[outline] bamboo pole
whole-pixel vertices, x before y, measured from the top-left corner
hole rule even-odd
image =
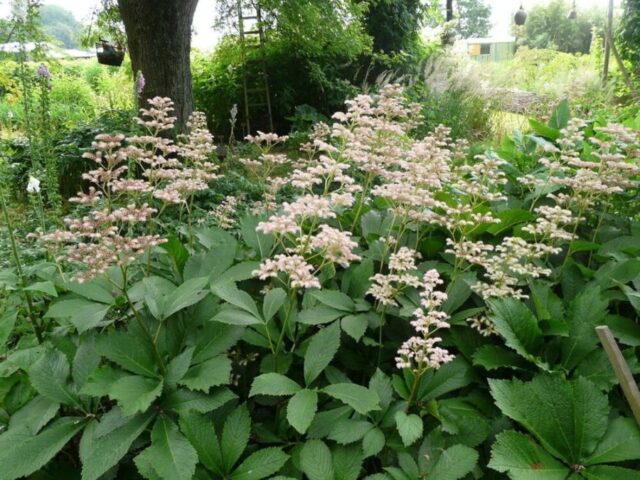
[[[608,326],[597,326],[596,331],[617,377],[623,392],[638,424],[640,427],[640,392],[628,365],[613,336]]]

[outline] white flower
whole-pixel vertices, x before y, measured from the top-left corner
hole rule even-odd
[[[30,175],[27,187],[27,192],[30,193],[40,193],[40,180]]]

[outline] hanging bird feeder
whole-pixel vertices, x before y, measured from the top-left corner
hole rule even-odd
[[[568,15],[568,19],[573,20],[575,20],[577,17],[577,13],[575,0],[574,0],[572,9]]]
[[[527,16],[527,14],[524,9],[523,5],[522,3],[519,9],[516,13],[514,17],[514,21],[516,25],[521,26],[525,24]]]
[[[99,43],[96,43],[96,51],[98,62],[101,64],[119,67],[123,62],[125,53],[124,48],[119,44],[116,48],[108,42],[101,39]]]

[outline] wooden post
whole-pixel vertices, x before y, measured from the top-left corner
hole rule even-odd
[[[606,38],[610,35],[612,38],[613,20],[613,12],[614,2],[613,0],[609,0],[608,15],[607,24],[605,33],[605,48],[604,57],[603,78],[603,82],[607,82],[609,72],[610,54],[610,45]]]
[[[596,331],[605,350],[619,382],[623,392],[638,424],[640,427],[640,391],[624,358],[608,326],[597,326]]]

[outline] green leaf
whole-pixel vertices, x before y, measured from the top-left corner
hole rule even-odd
[[[0,436],[0,480],[14,480],[32,474],[48,463],[86,424],[84,420],[76,417],[64,417],[58,419],[38,434],[34,436],[24,429],[20,429],[8,431]]]
[[[286,292],[281,288],[275,288],[268,291],[264,297],[263,308],[263,314],[265,321],[271,320],[282,306],[286,300],[287,296]]]
[[[231,325],[244,326],[254,325],[263,323],[260,319],[249,313],[239,308],[224,306],[219,313],[214,316],[210,321],[223,323]]]
[[[267,373],[258,376],[254,379],[249,396],[261,395],[280,396],[284,396],[293,395],[302,390],[302,387],[294,381],[283,375],[275,373]]]
[[[489,380],[491,392],[498,406],[504,414],[520,423],[538,439],[545,449],[555,456],[563,459],[569,464],[581,464],[595,449],[606,430],[609,411],[608,398],[590,382],[582,378],[572,381],[565,380],[558,376],[548,375],[539,375],[530,382],[524,383],[517,380]]]
[[[530,118],[529,121],[530,126],[535,133],[547,139],[552,140],[557,140],[561,135],[559,130],[550,127],[534,119]]]
[[[166,417],[161,417],[155,424],[151,434],[151,446],[142,452],[143,459],[150,462],[157,475],[164,480],[191,480],[194,474],[198,458],[196,450],[180,432],[176,424]]]
[[[361,420],[342,419],[334,424],[328,438],[342,445],[345,445],[356,442],[363,439],[367,433],[373,429],[374,425],[367,421]]]
[[[109,390],[109,397],[114,400],[117,401],[125,415],[131,415],[148,410],[152,402],[161,395],[163,384],[163,380],[153,379],[133,375],[123,377],[113,384]]]
[[[353,312],[355,309],[355,305],[352,299],[347,295],[341,292],[334,290],[311,290],[309,294],[323,304],[334,309],[343,311],[344,312]]]
[[[123,370],[116,370],[107,366],[103,366],[92,372],[80,391],[81,394],[97,397],[107,396],[110,391],[111,385],[127,375]]]
[[[72,364],[72,378],[77,388],[82,388],[86,382],[90,374],[99,367],[101,360],[100,355],[96,352],[95,345],[95,335],[89,334],[81,337],[80,342],[74,356]]]
[[[438,401],[437,408],[443,431],[449,434],[456,436],[456,441],[470,447],[474,447],[485,441],[491,432],[491,426],[487,418],[469,403],[459,398],[448,398],[443,400]]]
[[[431,370],[424,376],[420,384],[419,397],[421,401],[426,402],[439,397],[445,394],[469,385],[472,380],[471,369],[464,359],[457,357],[457,358],[441,367],[435,371]]]
[[[573,369],[592,351],[598,347],[599,341],[595,330],[596,326],[603,324],[607,315],[608,302],[603,299],[599,289],[591,287],[583,290],[573,301],[570,306],[567,317],[567,323],[569,327],[569,338],[563,341],[562,348],[562,363],[568,369]]]
[[[221,355],[210,359],[200,364],[190,367],[185,375],[178,383],[192,390],[198,390],[206,392],[212,387],[228,384],[230,381],[231,369],[232,367],[230,359],[223,355]]]
[[[385,445],[386,440],[383,432],[378,428],[374,428],[365,435],[363,439],[362,446],[365,459],[366,458],[376,455],[381,452]]]
[[[52,305],[46,313],[45,318],[68,319],[76,328],[79,333],[86,331],[99,325],[102,321],[109,310],[111,306],[107,304],[99,303],[83,299],[70,299],[59,301]]]
[[[201,363],[227,351],[239,341],[244,332],[244,328],[217,322],[207,322],[198,336],[196,347],[193,358],[193,363]]]
[[[182,284],[175,290],[168,295],[164,303],[164,310],[162,313],[162,319],[167,318],[175,313],[192,305],[198,302],[204,298],[208,292],[205,288],[209,282],[209,277],[201,277],[188,280]]]
[[[357,445],[353,445],[351,446],[341,446],[334,449],[332,453],[335,476],[335,480],[357,480],[362,469],[364,458],[361,448]]]
[[[101,336],[97,338],[96,347],[99,354],[129,371],[135,374],[151,377],[157,377],[153,353],[148,343],[141,343],[139,338],[126,331],[118,330]]]
[[[504,298],[489,301],[491,311],[489,317],[498,332],[504,337],[506,345],[528,360],[539,363],[536,357],[543,343],[543,335],[538,325],[536,318],[523,302],[513,298]]]
[[[379,399],[376,393],[362,386],[349,383],[335,383],[327,386],[323,388],[322,392],[335,398],[348,405],[357,412],[364,415],[371,411],[380,409],[379,403]]]
[[[303,310],[298,314],[298,322],[307,325],[317,325],[329,323],[345,315],[345,311],[338,310],[322,305]]]
[[[220,448],[220,444],[211,420],[204,416],[194,412],[190,412],[180,416],[180,426],[182,431],[198,453],[199,461],[210,470],[220,476],[224,476],[224,465]]]
[[[482,366],[485,370],[490,371],[502,368],[522,369],[527,367],[527,363],[520,356],[514,352],[497,345],[484,345],[477,349],[473,356],[473,365]]]
[[[549,126],[557,130],[561,130],[567,127],[568,123],[571,118],[571,113],[569,104],[568,100],[564,99],[555,107],[552,113],[548,123]]]
[[[479,457],[477,451],[464,445],[454,445],[434,455],[435,461],[429,466],[427,477],[440,480],[460,480],[472,472],[476,465]]]
[[[585,462],[586,465],[591,465],[603,463],[614,463],[623,461],[640,459],[640,429],[636,423],[631,418],[618,417],[610,423],[607,431],[595,451]]]
[[[289,456],[283,452],[280,448],[271,447],[260,450],[252,454],[240,464],[240,465],[234,472],[231,477],[232,480],[260,480],[270,476],[279,471],[287,461]]]
[[[509,474],[510,478],[520,480],[565,480],[570,473],[568,468],[548,453],[527,435],[513,431],[506,431],[497,436],[491,452],[491,459],[488,466],[496,471]]]
[[[182,379],[187,372],[191,363],[195,347],[190,347],[172,359],[167,365],[165,377],[165,382],[169,385],[175,385],[178,381]]]
[[[252,297],[247,292],[238,289],[234,283],[226,283],[224,284],[216,285],[211,288],[213,293],[227,302],[250,314],[259,320],[261,317],[256,304]]]
[[[225,472],[230,472],[233,466],[241,456],[247,445],[250,437],[251,429],[251,419],[246,405],[241,405],[232,412],[228,417],[223,428],[221,440],[221,450]]]
[[[40,395],[35,397],[11,416],[9,424],[9,429],[23,429],[33,435],[37,434],[58,412],[60,405],[59,403],[50,399]]]
[[[131,416],[123,419],[119,426],[102,436],[97,435],[97,423],[93,422],[85,429],[80,444],[79,453],[82,464],[82,480],[96,480],[117,464],[127,453],[133,443],[144,431],[154,416],[152,412]]]
[[[341,319],[341,326],[344,331],[351,337],[355,340],[359,341],[365,333],[367,329],[368,325],[368,316],[365,314],[361,314],[357,315],[349,315]]]
[[[49,281],[45,281],[41,282],[37,282],[27,286],[24,290],[33,292],[42,293],[49,296],[56,297],[58,296],[57,291],[53,282]]]
[[[329,364],[337,352],[340,345],[340,325],[337,323],[334,324],[319,331],[312,337],[304,357],[304,375],[306,386],[310,385],[322,372]]]
[[[192,391],[185,389],[180,389],[170,393],[163,399],[162,407],[171,410],[183,415],[190,411],[194,411],[200,413],[206,413],[217,409],[232,400],[238,397],[226,387],[222,387],[213,390],[206,394],[205,393]]]
[[[423,424],[422,420],[418,415],[412,414],[407,414],[403,411],[398,411],[395,415],[395,420],[398,431],[402,439],[404,445],[407,447],[414,443],[423,436]]]
[[[6,344],[12,333],[17,319],[18,312],[17,308],[5,308],[3,312],[0,315],[0,355],[6,351]]]
[[[309,480],[335,480],[335,476],[331,453],[325,443],[320,440],[310,440],[305,443],[300,452],[300,467]]]
[[[63,404],[77,406],[78,401],[68,388],[67,381],[70,371],[69,363],[66,357],[62,352],[51,349],[46,352],[29,370],[29,379],[32,385],[40,394],[49,399]]]
[[[369,389],[375,392],[379,397],[381,409],[386,411],[393,399],[393,389],[391,379],[378,368],[369,381]]]
[[[275,241],[274,235],[267,235],[255,230],[260,220],[258,217],[252,216],[246,216],[240,220],[240,232],[245,243],[257,253],[260,259],[268,257]]]
[[[630,470],[630,469],[613,466],[598,465],[596,466],[590,467],[581,472],[581,475],[588,480],[640,480],[640,472],[637,470]]]
[[[287,407],[287,419],[290,425],[297,430],[300,434],[304,434],[309,427],[316,413],[318,397],[315,391],[305,389],[297,392],[289,401]]]

